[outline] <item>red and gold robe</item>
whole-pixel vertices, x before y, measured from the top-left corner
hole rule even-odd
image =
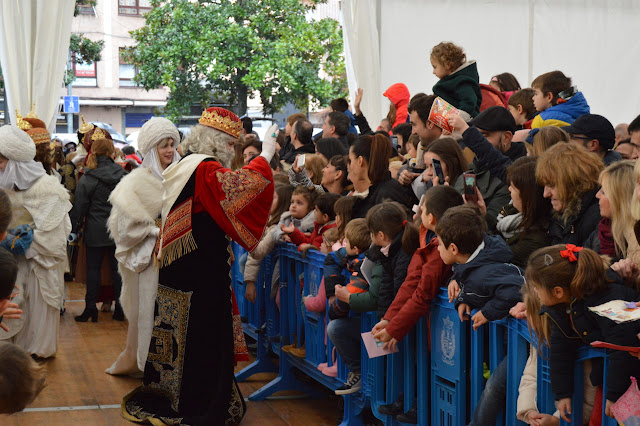
[[[155,424],[220,424],[240,422],[245,409],[244,401],[234,378],[234,361],[246,353],[246,347],[231,288],[229,239],[234,240],[250,251],[256,247],[265,229],[273,196],[273,178],[268,162],[260,156],[241,169],[232,172],[210,157],[192,154],[176,164],[169,167],[165,173],[163,204],[163,227],[157,248],[160,267],[158,293],[155,310],[154,328],[144,374],[144,384],[125,397],[122,415],[133,421],[147,420]]]

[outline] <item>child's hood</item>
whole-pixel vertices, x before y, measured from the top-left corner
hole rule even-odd
[[[471,60],[464,63],[459,67],[451,73],[453,74],[447,77],[462,76],[466,76],[472,78],[474,81],[479,82],[479,75],[477,69],[477,65],[475,60]]]
[[[475,258],[465,264],[454,264],[454,273],[458,276],[464,273],[469,273],[473,270],[487,265],[499,263],[510,263],[513,259],[513,253],[502,237],[498,235],[491,235],[485,234],[483,242],[484,242],[484,248],[479,252]]]
[[[291,221],[291,213],[288,211],[286,211],[281,214],[279,223],[289,224],[287,223]]]
[[[554,113],[561,115],[565,114],[572,118],[571,122],[582,115],[590,113],[590,108],[582,92],[578,92],[567,101],[551,107],[541,113],[541,115],[544,120],[556,118],[563,119],[555,116]],[[567,121],[565,118],[563,121]]]
[[[383,96],[387,97],[396,107],[403,105],[407,105],[410,100],[410,93],[406,85],[402,83],[396,83],[392,85],[384,92]]]
[[[301,219],[301,223],[299,229],[300,231],[305,232],[309,232],[313,231],[314,228],[315,218],[314,210],[311,210],[305,217]]]

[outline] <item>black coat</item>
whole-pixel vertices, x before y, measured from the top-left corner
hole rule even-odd
[[[492,321],[504,318],[512,307],[522,300],[520,292],[521,287],[524,282],[524,277],[520,268],[511,263],[513,254],[501,236],[484,235],[484,248],[472,259],[466,263],[453,265],[453,271],[452,280],[456,280],[460,288],[460,292],[455,301],[455,309],[463,302],[473,309],[480,309],[487,320]]]
[[[302,154],[315,154],[315,146],[312,142],[308,144],[305,144],[298,148],[295,148],[291,143],[291,150],[285,155],[280,158],[288,164],[293,164],[297,155]]]
[[[622,284],[617,274],[609,270],[606,277],[614,280],[605,291],[578,300],[574,300],[569,304],[562,304],[549,307],[543,306],[540,315],[547,315],[551,320],[550,350],[549,355],[552,390],[557,400],[573,396],[574,366],[578,349],[582,346],[598,340],[620,345],[636,347],[640,345],[637,335],[640,330],[640,321],[618,324],[589,310],[589,307],[595,307],[613,300],[637,301],[640,297],[636,291]],[[614,402],[626,391],[630,384],[630,376],[640,377],[640,360],[622,351],[610,350],[609,355],[608,387],[606,398]],[[602,384],[602,362],[594,362],[591,377],[592,383],[597,386]]]
[[[367,251],[367,257],[371,260],[378,262],[383,266],[383,270],[382,281],[379,288],[378,297],[378,316],[382,318],[393,301],[397,293],[406,277],[408,269],[413,253],[406,253],[402,248],[402,239],[404,234],[404,230],[394,237],[389,249],[388,256],[383,255],[379,246],[374,246]]]
[[[70,214],[73,234],[81,230],[84,221],[84,244],[89,247],[102,247],[115,245],[114,241],[110,238],[107,229],[107,223],[111,210],[111,205],[108,201],[109,195],[125,174],[124,169],[110,158],[105,156],[99,156],[97,168],[88,170],[79,180],[75,192],[75,201]]]
[[[583,246],[593,231],[597,229],[601,218],[599,204],[598,200],[595,196],[600,188],[596,188],[584,194],[580,211],[574,216],[570,218],[564,224],[561,218],[554,215],[549,226],[549,233],[551,237],[551,244],[573,244],[579,246]]]
[[[373,184],[369,189],[369,195],[365,198],[358,197],[352,210],[352,218],[365,218],[368,210],[375,205],[380,204],[386,201],[396,201],[409,209],[413,206],[410,195],[411,188],[404,187],[396,180],[391,178],[391,174],[387,172],[386,180]]]

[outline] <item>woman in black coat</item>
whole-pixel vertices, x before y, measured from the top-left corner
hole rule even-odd
[[[552,244],[567,243],[583,246],[591,234],[597,227],[601,219],[600,210],[596,194],[599,190],[598,178],[604,166],[601,159],[580,146],[576,146],[569,143],[559,143],[551,147],[540,156],[536,168],[536,178],[539,184],[544,186],[544,197],[550,199],[553,211],[553,215],[549,228],[549,232]]]
[[[120,321],[124,321],[124,316],[119,300],[122,283],[118,271],[115,256],[115,243],[110,237],[107,230],[107,223],[111,210],[111,205],[108,201],[111,192],[119,182],[125,173],[124,169],[113,161],[113,156],[115,151],[112,140],[101,139],[94,142],[92,146],[92,152],[87,158],[87,163],[84,174],[77,184],[75,195],[75,202],[70,214],[72,225],[72,238],[81,230],[84,222],[84,243],[86,247],[87,282],[85,309],[81,315],[75,317],[76,321],[85,322],[90,318],[97,323],[98,313],[96,302],[100,285],[100,270],[105,251],[108,253],[113,281],[116,306],[113,318]]]
[[[371,207],[386,201],[396,201],[410,209],[412,205],[409,192],[411,190],[404,187],[396,180],[392,178],[389,169],[389,159],[392,153],[390,138],[378,133],[374,135],[360,136],[351,147],[349,153],[349,178],[352,182],[359,181],[369,178],[370,186],[366,197],[358,199],[354,205],[352,218],[364,218]]]

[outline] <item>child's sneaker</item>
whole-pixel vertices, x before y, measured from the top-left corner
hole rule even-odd
[[[348,377],[346,383],[335,391],[335,395],[344,395],[351,394],[357,392],[361,389],[361,374],[358,370],[358,372],[349,372]]]

